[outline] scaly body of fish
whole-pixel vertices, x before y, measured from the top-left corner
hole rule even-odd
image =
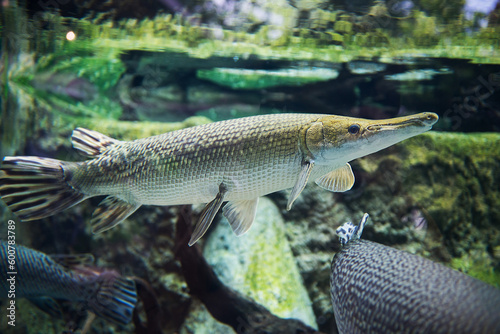
[[[405,139],[429,130],[439,117],[433,113],[423,113],[415,115],[385,120],[370,120],[319,114],[278,114],[249,117],[213,123],[128,142],[118,141],[96,132],[78,128],[74,131],[72,139],[74,148],[95,159],[74,163],[35,157],[6,157],[0,170],[0,196],[22,220],[31,220],[46,217],[92,196],[108,195],[95,212],[91,222],[94,232],[101,232],[114,226],[134,212],[141,204],[165,205],[208,203],[189,243],[195,243],[206,231],[223,202],[229,202],[224,208],[224,212],[237,236],[247,231],[254,219],[258,200],[262,195],[293,187],[288,204],[288,210],[310,179],[329,191],[345,191],[352,187],[354,177],[348,162],[354,159],[377,151]]]
[[[359,239],[360,231],[356,231],[353,239],[345,242],[345,246],[333,257],[331,271],[331,295],[336,323],[340,334],[373,333],[454,333],[475,334],[500,333],[500,290],[490,285],[445,266],[422,257],[366,240]],[[361,225],[361,230],[367,218],[366,214]],[[346,228],[337,229],[345,233]]]

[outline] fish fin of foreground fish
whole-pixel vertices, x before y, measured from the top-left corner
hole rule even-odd
[[[87,198],[83,193],[69,185],[68,182],[72,177],[72,172],[78,163],[65,162],[54,159],[28,156],[22,157],[5,157],[0,172],[0,196],[14,213],[23,220],[34,220],[51,216],[82,201]]]
[[[236,236],[240,236],[247,232],[251,226],[255,218],[259,198],[254,198],[256,199],[237,201],[231,201],[226,204],[223,209],[223,214],[227,219],[232,229]]]
[[[317,179],[315,183],[322,188],[334,192],[342,192],[350,190],[354,184],[355,178],[349,163],[346,164],[346,165],[327,174]]]
[[[302,166],[296,182],[289,196],[287,207],[288,212],[291,208],[295,200],[296,200],[307,184],[311,173],[314,166],[314,161],[305,161]]]
[[[112,275],[101,274],[97,283],[100,284],[100,288],[96,295],[90,299],[89,298],[88,305],[89,309],[98,316],[117,323],[124,324],[128,324],[131,320],[133,311],[137,302],[137,295],[135,283],[133,280],[122,277],[116,277]]]
[[[500,333],[500,289],[448,267],[417,255],[359,238],[369,215],[365,214],[360,224],[356,227],[351,223],[347,223],[337,229],[342,247],[332,260],[330,276],[330,293],[338,333],[343,334],[376,332],[377,333],[464,333],[471,334]]]
[[[206,232],[210,226],[215,216],[223,203],[224,199],[224,195],[226,194],[227,190],[224,184],[222,182],[219,186],[219,191],[214,200],[213,200],[206,205],[201,214],[198,222],[193,232],[188,245],[191,246],[195,244]]]
[[[93,233],[100,233],[112,228],[124,220],[136,211],[141,205],[139,204],[133,204],[125,201],[113,196],[108,196],[102,201],[94,212],[90,221]]]
[[[95,131],[90,130],[82,128],[77,128],[73,131],[71,140],[73,147],[80,153],[85,156],[94,157],[99,155],[108,147],[121,142],[119,141]]]

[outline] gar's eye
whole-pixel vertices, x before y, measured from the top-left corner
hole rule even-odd
[[[349,125],[348,132],[351,134],[357,134],[360,130],[360,126],[356,124],[354,124],[350,126]]]

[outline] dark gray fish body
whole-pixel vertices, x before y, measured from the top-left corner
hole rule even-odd
[[[102,317],[112,321],[124,324],[130,322],[137,299],[134,281],[120,277],[117,272],[108,270],[97,271],[84,267],[67,268],[59,263],[52,257],[38,251],[18,245],[14,248],[5,242],[0,240],[0,298],[16,299],[21,298],[27,298],[39,305],[39,301],[44,298],[61,299],[78,302],[82,302],[85,308]],[[65,256],[53,256],[60,261],[64,260]]]
[[[445,266],[415,255],[365,240],[350,240],[333,259],[331,275],[331,294],[335,317],[339,333],[468,333],[483,333],[487,334],[500,333],[500,290],[492,286]]]

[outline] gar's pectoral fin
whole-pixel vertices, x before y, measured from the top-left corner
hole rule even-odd
[[[345,163],[347,164],[342,167],[338,168],[315,180],[315,183],[319,186],[327,190],[334,192],[343,192],[351,189],[355,181],[355,178],[349,163]]]
[[[223,210],[223,214],[227,219],[234,233],[239,236],[247,232],[251,226],[254,220],[256,215],[256,211],[258,203],[258,198],[248,200],[234,201],[227,203]]]
[[[303,164],[297,180],[289,196],[287,207],[288,212],[290,210],[294,201],[296,200],[307,184],[309,177],[314,166],[314,161],[305,161]]]
[[[124,220],[133,213],[140,207],[140,204],[136,204],[130,203],[120,199],[113,196],[108,196],[102,201],[94,212],[90,223],[91,223],[93,233],[100,233],[107,230],[112,228]]]
[[[190,246],[194,245],[206,232],[211,224],[215,216],[219,210],[224,200],[224,196],[227,190],[222,182],[219,186],[219,191],[214,200],[207,204],[203,210],[202,213],[188,244]]]

